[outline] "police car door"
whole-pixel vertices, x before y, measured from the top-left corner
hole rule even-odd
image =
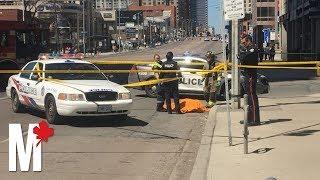
[[[199,73],[193,72],[183,72],[182,75],[182,79],[180,80],[179,89],[183,91],[196,92],[202,92],[203,90],[204,79]],[[184,70],[202,70],[203,68],[202,61],[197,60],[187,57],[185,61],[180,66],[181,68],[179,69]]]
[[[28,79],[25,79],[25,97],[24,99],[28,106],[33,107],[31,108],[41,109],[39,105],[40,99],[41,94],[42,82],[40,78],[43,77],[41,72],[33,72]],[[33,69],[34,70],[42,70],[43,68],[43,64],[38,62],[39,63],[36,63]]]
[[[29,106],[31,106],[29,99],[30,89],[30,77],[32,73],[30,72],[23,72],[19,74],[19,79],[15,81],[15,85],[16,84],[19,96],[19,98],[22,104]],[[36,62],[29,62],[22,70],[29,71],[33,70],[36,64]]]

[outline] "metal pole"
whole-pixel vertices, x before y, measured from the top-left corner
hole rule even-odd
[[[25,4],[25,0],[23,0],[22,3],[23,9],[22,14],[23,18],[22,16],[24,22],[25,20],[25,12],[26,8]]]
[[[57,8],[57,4],[55,1],[54,5],[55,13],[56,18],[55,16],[55,34],[56,48],[57,54],[58,54],[60,50],[59,49],[59,41],[58,26],[58,19]]]
[[[149,47],[151,44],[152,34],[151,23],[149,20],[149,34],[150,32],[149,37]]]
[[[86,36],[85,28],[86,30],[85,25],[85,0],[83,0],[83,13],[82,11],[83,15],[83,29],[82,33],[83,39],[82,38],[83,42],[83,52],[85,56],[86,54],[86,49],[85,34]]]
[[[238,59],[237,54],[238,56],[239,43],[238,45],[239,33],[239,25],[238,20],[233,20],[232,23],[232,41],[233,39],[232,48],[232,59],[233,57],[232,66],[232,95],[234,96],[232,99],[232,105],[233,109],[238,109],[240,108],[239,93],[239,80]]]
[[[244,96],[244,107],[243,105],[244,113],[244,123],[243,121],[244,128],[243,133],[244,137],[243,141],[244,139],[244,154],[248,154],[248,137],[249,133],[248,126],[248,106],[249,108],[248,103],[248,96],[246,93]]]
[[[231,122],[231,118],[230,105],[229,88],[229,83],[228,74],[226,70],[224,73],[225,90],[225,94],[227,109],[228,130],[228,134],[229,146],[232,146],[232,139]],[[225,63],[228,63],[226,56],[226,52],[225,45],[226,47],[225,38],[225,27],[224,10],[224,2],[225,1],[221,0],[221,10],[222,12],[221,25],[222,43],[223,61],[225,61]]]
[[[120,5],[121,1],[122,0],[118,0],[118,34],[119,48],[119,52],[121,52],[121,37],[120,39],[121,32],[120,28],[121,18],[120,19],[121,13],[121,3]]]
[[[136,13],[138,14],[138,19],[137,17],[138,20],[138,24],[137,22],[138,26],[138,39],[140,39],[140,13]]]
[[[226,72],[224,73],[225,87],[225,94],[226,94],[225,96],[226,100],[227,112],[228,128],[228,134],[229,146],[232,146],[232,138],[231,123],[231,119],[230,104],[230,100],[229,93],[228,88],[229,90],[228,79],[228,73]]]
[[[77,17],[77,43],[76,41],[77,45],[78,50],[79,48],[80,44],[79,46],[80,34],[79,36],[80,32],[80,20],[79,13],[77,13],[76,17],[77,15],[76,19]]]

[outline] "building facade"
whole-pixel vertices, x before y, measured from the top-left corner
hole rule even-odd
[[[207,28],[208,26],[208,0],[195,0],[196,2],[196,23],[198,27],[202,27]]]
[[[263,29],[269,28],[273,34],[275,32],[276,12],[276,2],[279,0],[252,0],[252,18],[251,23],[252,23],[254,39],[258,46],[262,46],[264,39],[263,33]],[[272,42],[275,43],[277,42]]]
[[[95,0],[95,4],[94,2],[95,9],[100,10],[110,10],[119,9],[123,10],[124,9],[126,10],[131,3],[131,1],[129,0]]]
[[[60,50],[67,46],[74,46],[82,49],[83,41],[82,35],[84,35],[87,48],[91,49],[99,44],[102,44],[102,49],[106,50],[110,47],[109,39],[104,20],[101,15],[95,8],[97,3],[80,0],[62,0],[48,1],[44,0],[34,1],[12,0],[13,1],[4,0],[0,0],[0,9],[19,9],[33,14],[32,17],[38,22],[40,22],[47,27],[50,33],[48,39],[49,39],[48,46],[52,49]],[[83,7],[85,12],[84,19],[83,18]],[[26,21],[32,19],[26,17]],[[86,2],[84,6],[82,2]],[[84,23],[84,29],[83,26],[83,21]]]
[[[284,48],[286,48],[288,53],[288,60],[300,60],[315,59],[319,57],[320,47],[320,36],[319,38],[320,30],[320,0],[291,0],[284,3],[286,11],[281,17],[281,19],[287,34],[287,46],[285,46],[285,42],[282,43]]]
[[[195,35],[200,31],[204,31],[208,26],[208,0],[189,0],[189,9],[190,23],[192,31],[192,34]]]

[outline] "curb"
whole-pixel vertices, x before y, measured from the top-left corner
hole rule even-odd
[[[207,121],[205,128],[204,134],[202,135],[201,142],[194,165],[192,171],[190,178],[190,180],[206,180],[207,178],[207,171],[209,164],[211,149],[216,121],[216,117],[219,107],[219,105],[212,108],[211,108],[208,116]]]

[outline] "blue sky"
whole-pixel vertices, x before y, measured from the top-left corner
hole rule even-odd
[[[209,24],[210,26],[214,26],[216,30],[217,34],[218,33],[220,32],[221,16],[220,5],[221,7],[221,0],[208,0],[208,7],[209,15],[208,13]]]

